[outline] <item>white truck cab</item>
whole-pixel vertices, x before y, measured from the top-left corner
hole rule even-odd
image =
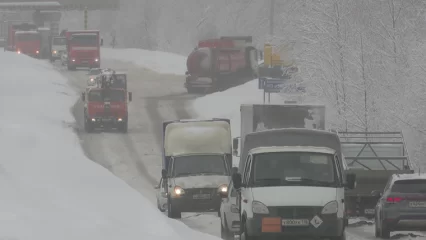
[[[234,173],[232,177],[233,186],[240,191],[236,201],[239,206],[241,221],[241,237],[247,240],[265,236],[286,237],[324,237],[332,239],[344,239],[345,219],[344,215],[345,209],[344,197],[345,188],[354,188],[355,182],[355,175],[344,176],[342,162],[336,150],[326,147],[298,146],[266,146],[254,148],[248,151],[244,167],[239,173]]]

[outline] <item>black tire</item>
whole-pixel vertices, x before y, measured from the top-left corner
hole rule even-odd
[[[187,93],[189,94],[193,94],[197,93],[197,89],[192,87],[186,87],[187,89]]]
[[[380,236],[383,239],[389,239],[390,237],[390,231],[388,227],[387,225],[386,227],[386,223],[385,223],[382,221],[381,221]]]
[[[84,126],[86,132],[89,133],[93,132],[94,128],[94,126],[87,117],[85,117]]]
[[[221,222],[221,238],[224,240],[231,240],[234,238],[231,238],[231,235],[229,231],[226,226],[226,219],[225,222],[225,228],[222,224]]]
[[[181,217],[181,212],[177,209],[173,208],[171,201],[169,199],[168,204],[168,217],[171,218],[176,219],[180,219]]]
[[[242,233],[241,240],[256,240],[256,237],[248,235],[248,233],[246,225],[244,223],[244,227],[243,225],[244,232]]]
[[[158,208],[160,212],[165,212],[165,209],[162,209],[158,200],[157,198],[157,208]]]
[[[123,133],[127,133],[128,131],[128,122],[126,121],[122,123],[121,123],[118,128],[120,132],[121,131]]]
[[[380,238],[381,237],[380,234],[381,233],[378,227],[378,222],[379,222],[376,214],[375,219],[375,224],[374,222],[375,226],[375,236],[376,238]]]
[[[331,240],[346,240],[346,235],[344,229],[341,236],[333,237],[332,236]]]

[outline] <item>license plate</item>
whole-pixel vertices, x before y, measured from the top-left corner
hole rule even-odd
[[[309,226],[309,220],[307,219],[282,219],[282,225],[285,226]]]
[[[194,194],[193,197],[193,199],[198,199],[196,200],[205,199],[210,199],[210,194]]]
[[[102,119],[103,122],[111,122],[113,120],[111,119]]]
[[[366,214],[375,214],[375,209],[365,209],[364,212]]]
[[[87,61],[82,61],[83,64],[87,64],[89,62]]]
[[[426,202],[409,202],[409,207],[418,208],[426,208]]]

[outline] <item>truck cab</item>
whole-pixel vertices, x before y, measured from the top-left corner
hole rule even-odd
[[[227,192],[227,186],[230,181],[232,162],[231,147],[231,133],[230,124],[228,119],[214,119],[210,120],[180,120],[163,123],[163,154],[162,187],[167,194],[164,194],[168,210],[168,216],[171,218],[180,218],[182,212],[219,212],[221,200],[220,192]],[[158,202],[163,202],[159,198]]]
[[[237,200],[239,206],[241,221],[241,233],[245,235],[245,239],[252,239],[258,237],[323,237],[333,239],[344,239],[345,221],[344,208],[344,194],[345,188],[355,188],[355,177],[351,175],[344,177],[342,162],[339,152],[334,149],[326,147],[304,146],[267,146],[254,148],[248,151],[244,167],[241,172],[233,175],[233,186],[240,191]]]
[[[56,60],[61,59],[61,54],[66,53],[66,39],[65,37],[61,37],[57,36],[59,37],[53,37],[51,41],[51,56],[50,61],[52,62]]]
[[[16,31],[15,34],[15,44],[16,52],[19,54],[25,54],[33,57],[37,57],[37,59],[40,55],[40,51],[42,38],[39,32],[35,31]]]
[[[68,61],[67,65],[69,70],[74,70],[78,67],[96,68],[100,68],[100,32],[97,30],[83,30],[79,31],[68,31],[65,33],[67,41],[67,45]]]
[[[110,88],[109,86],[102,86],[101,88],[95,87],[89,88],[83,93],[81,98],[84,103],[84,124],[86,132],[91,132],[96,128],[116,128],[123,132],[127,132],[128,126],[128,102],[132,101],[132,92],[127,93],[125,89]]]

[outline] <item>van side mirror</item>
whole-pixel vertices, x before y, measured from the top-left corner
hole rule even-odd
[[[238,173],[238,167],[232,167],[232,174],[237,173]]]
[[[129,92],[128,94],[129,102],[133,101],[132,100],[132,92]]]
[[[235,189],[240,189],[242,184],[242,180],[241,175],[240,173],[233,173],[232,177],[233,185]]]
[[[101,38],[100,45],[101,46],[103,46],[103,38]]]
[[[81,99],[84,103],[85,101],[85,93],[82,93],[81,95]]]
[[[356,175],[353,173],[348,173],[346,176],[346,187],[349,189],[355,189],[356,187]]]
[[[162,169],[161,174],[163,179],[167,179],[167,170],[166,169]]]
[[[239,157],[239,143],[240,137],[235,137],[237,138],[233,138],[232,149],[233,147],[233,156]]]

